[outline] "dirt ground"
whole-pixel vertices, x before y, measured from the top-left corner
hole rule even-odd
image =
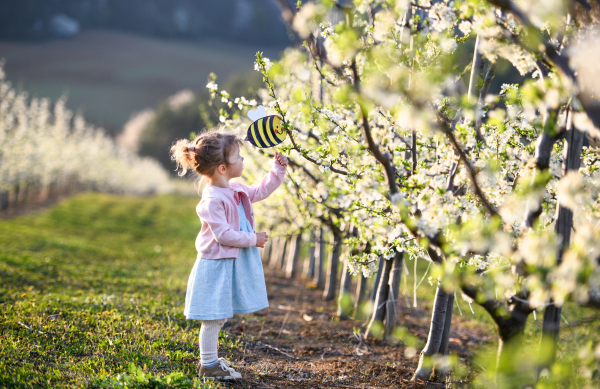
[[[237,315],[226,323],[224,329],[229,334],[246,339],[242,346],[219,350],[219,356],[227,355],[236,369],[243,375],[243,379],[232,383],[224,383],[227,388],[326,388],[410,388],[443,387],[444,383],[430,382],[411,382],[411,377],[418,362],[418,353],[409,359],[405,354],[406,347],[402,343],[393,344],[377,340],[366,340],[367,347],[357,348],[360,344],[353,332],[353,328],[359,328],[363,334],[366,327],[365,321],[347,320],[337,320],[334,301],[327,302],[322,299],[322,290],[309,288],[307,281],[286,279],[272,269],[265,269],[270,308],[249,315]],[[430,310],[415,308],[407,309],[401,302],[398,322],[425,344],[428,331]],[[474,329],[460,329],[460,317],[451,332],[450,353],[458,355],[464,363],[468,364],[468,347],[490,338]]]

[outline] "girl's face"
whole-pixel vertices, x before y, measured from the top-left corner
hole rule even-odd
[[[230,164],[227,169],[228,174],[229,178],[241,177],[243,170],[243,164],[244,158],[240,154],[240,148],[241,147],[237,146],[230,151],[228,158]]]

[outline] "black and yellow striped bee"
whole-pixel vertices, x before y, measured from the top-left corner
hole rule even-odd
[[[253,122],[248,128],[246,140],[250,142],[253,145],[260,148],[267,148],[275,146],[279,144],[285,140],[287,133],[283,127],[281,118],[276,115],[267,116],[265,108],[262,106],[258,106],[256,112],[251,110],[248,112],[248,116]]]

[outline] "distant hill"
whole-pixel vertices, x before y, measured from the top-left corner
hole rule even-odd
[[[182,89],[203,90],[207,82],[207,74],[215,71],[221,84],[232,74],[244,73],[252,70],[256,51],[264,51],[267,56],[276,57],[283,46],[275,47],[268,45],[227,43],[227,41],[207,40],[202,43],[189,43],[109,31],[85,30],[73,39],[50,41],[36,44],[10,41],[0,41],[0,57],[6,59],[5,69],[8,79],[31,95],[56,99],[64,94],[68,97],[67,106],[74,110],[81,110],[89,122],[105,127],[109,133],[118,133],[131,114],[146,108],[153,108],[166,97]]]
[[[215,1],[179,0],[0,0],[0,39],[14,39],[43,40],[75,33],[79,30],[95,29],[99,28],[124,31],[153,36],[183,39],[217,39],[235,42],[256,43],[271,45],[287,45],[293,37],[289,37],[276,2],[272,0],[221,0]]]

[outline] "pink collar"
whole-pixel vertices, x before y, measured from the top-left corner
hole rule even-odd
[[[210,190],[215,190],[232,193],[233,191],[233,197],[237,205],[239,206],[241,199],[239,193],[240,191],[233,188],[231,186],[227,188],[224,188],[209,184],[207,184],[207,187],[210,187]]]

